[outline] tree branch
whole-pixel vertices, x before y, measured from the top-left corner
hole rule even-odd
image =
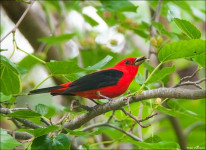
[[[11,131],[7,130],[7,133],[11,135],[12,137],[14,134],[16,140],[17,139],[24,140],[28,140],[34,137],[30,134],[26,132],[25,132]]]
[[[42,127],[36,124],[29,120],[20,118],[13,118],[16,120],[22,123],[27,127],[34,128],[32,129],[38,128],[42,128]],[[4,114],[8,114],[12,112],[10,109],[6,108],[0,108],[0,113]],[[12,110],[14,110],[13,108]]]
[[[168,116],[169,119],[173,127],[174,131],[176,134],[179,145],[180,143],[180,148],[184,150],[185,149],[187,149],[187,141],[186,139],[185,141],[186,137],[183,131],[182,132],[182,128],[179,121],[178,120],[178,119],[172,116]]]
[[[172,87],[175,88],[181,85],[182,82],[188,80],[192,79],[200,70],[200,68],[198,68],[192,75],[188,76],[186,76],[181,79],[180,80],[177,84]],[[201,80],[201,82],[202,82],[202,81]]]
[[[205,98],[206,96],[206,90],[193,90],[185,89],[167,88],[159,88],[159,89],[144,91],[140,94],[136,96],[130,97],[123,97],[116,100],[110,101],[112,102],[101,105],[98,105],[94,106],[92,110],[89,112],[85,114],[82,114],[69,121],[64,124],[64,127],[70,129],[76,129],[80,127],[84,124],[86,123],[93,118],[109,111],[119,109],[127,104],[127,100],[129,100],[130,103],[138,102],[142,100],[145,100],[153,98],[175,98],[182,99],[180,98],[191,100]]]
[[[197,84],[199,84],[206,80],[206,78],[204,78],[202,79],[197,81],[191,82],[193,81],[182,82],[184,83],[181,82],[175,85],[175,87],[178,87],[187,85],[191,85],[195,86],[200,89],[201,89],[203,88],[199,85]]]

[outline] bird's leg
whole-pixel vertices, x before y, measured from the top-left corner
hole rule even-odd
[[[103,95],[99,92],[96,94],[99,94],[97,95],[101,97],[109,100],[109,104],[113,99]]]
[[[93,99],[88,99],[90,100],[96,104],[96,105],[100,105],[101,104],[97,102]]]

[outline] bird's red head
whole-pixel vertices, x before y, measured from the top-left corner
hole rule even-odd
[[[136,72],[137,73],[140,63],[141,64],[146,60],[148,59],[144,56],[136,58],[127,58],[121,61],[113,67],[117,68],[115,69],[122,70],[127,70],[131,72],[132,70],[132,72]]]

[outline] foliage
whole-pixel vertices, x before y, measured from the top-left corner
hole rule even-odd
[[[8,134],[5,130],[1,128],[0,130],[1,132],[1,141],[0,148],[3,149],[11,149],[15,148],[15,147],[20,145],[20,143],[13,139],[11,135]]]
[[[131,112],[132,115],[139,119],[148,117],[154,112],[158,112],[158,116],[153,117],[142,123],[150,126],[146,128],[139,129],[139,125],[130,117],[120,110],[116,110],[113,117],[110,118],[112,111],[106,113],[91,121],[87,122],[82,126],[73,130],[65,128],[64,123],[77,118],[81,114],[85,114],[89,112],[76,107],[74,99],[78,99],[80,103],[88,105],[88,100],[80,97],[67,97],[61,98],[67,100],[61,105],[57,104],[47,95],[28,95],[28,91],[41,87],[46,87],[55,83],[57,84],[69,81],[75,80],[84,75],[102,69],[110,67],[114,65],[121,60],[128,57],[136,57],[146,55],[149,47],[153,48],[153,53],[157,59],[157,63],[147,62],[140,66],[137,76],[128,89],[133,94],[141,94],[142,90],[158,89],[160,87],[174,87],[183,83],[187,83],[191,82],[182,81],[181,78],[193,74],[194,68],[191,72],[191,67],[196,68],[197,72],[196,78],[203,79],[205,75],[204,71],[206,57],[205,40],[203,36],[206,32],[201,27],[204,23],[201,17],[201,13],[205,15],[205,8],[202,7],[202,2],[182,1],[183,2],[171,1],[163,1],[160,15],[165,21],[156,21],[151,18],[145,19],[151,13],[148,6],[155,12],[158,5],[158,1],[144,1],[138,2],[125,0],[117,2],[100,0],[101,1],[43,1],[35,2],[40,6],[45,14],[48,27],[52,34],[51,36],[39,37],[38,41],[45,47],[41,50],[34,50],[34,54],[28,54],[24,47],[20,50],[15,35],[13,40],[14,48],[14,53],[16,53],[15,48],[23,52],[27,54],[21,61],[15,63],[13,53],[10,57],[5,54],[12,50],[7,47],[0,49],[1,68],[0,79],[1,86],[0,95],[1,109],[5,108],[11,111],[5,113],[1,113],[1,124],[8,124],[7,119],[11,118],[16,119],[20,118],[41,127],[42,128],[34,128],[29,127],[23,122],[16,120],[22,128],[18,128],[9,122],[10,131],[14,129],[23,134],[28,133],[34,137],[31,141],[19,142],[13,137],[6,130],[1,128],[1,149],[13,149],[19,147],[25,149],[49,149],[47,150],[69,149],[74,145],[88,149],[99,149],[103,147],[107,149],[120,149],[119,144],[131,143],[133,149],[177,149],[182,148],[178,138],[173,129],[175,129],[168,120],[168,115],[177,118],[181,127],[178,132],[185,134],[185,140],[192,149],[199,147],[203,149],[205,145],[205,99],[193,100],[189,101],[180,99],[170,100],[166,99],[154,98],[131,104],[124,107],[127,112]],[[56,47],[60,56],[60,60],[51,60],[50,49]],[[88,126],[106,121],[118,128],[112,128],[106,125],[98,126],[93,129],[87,129]],[[68,15],[74,15],[74,12],[78,14],[83,22],[82,30],[75,25],[79,18],[69,18]],[[143,136],[142,141],[138,141],[131,137],[130,134],[138,136],[141,131]],[[199,86],[205,88],[201,80],[201,83],[196,83],[191,87],[194,91]],[[186,134],[186,131],[199,122],[203,123]],[[157,31],[153,37],[151,33],[151,28]],[[87,13],[88,9],[92,10],[94,7],[96,11]],[[102,104],[108,100],[97,100]],[[61,101],[59,97],[55,97],[55,101]],[[63,119],[53,121],[54,118],[63,118]],[[97,140],[96,136],[100,137],[101,141]],[[1,26],[2,31],[7,27]],[[188,68],[189,74],[184,73]],[[58,23],[54,22],[54,18],[56,18]],[[107,29],[103,31],[104,25]],[[130,133],[125,135],[124,131]],[[180,72],[184,72],[182,77]],[[142,110],[142,115],[138,116]],[[128,96],[128,92],[124,94]]]

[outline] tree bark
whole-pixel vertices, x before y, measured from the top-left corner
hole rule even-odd
[[[171,98],[186,99],[191,100],[205,98],[206,96],[206,90],[190,90],[178,88],[159,88],[159,89],[144,91],[140,94],[136,96],[128,97],[122,97],[118,99],[114,100],[109,103],[108,103],[101,105],[97,105],[89,112],[85,114],[82,114],[69,121],[64,124],[64,127],[70,129],[75,129],[79,128],[84,124],[91,120],[91,119],[96,117],[107,112],[112,110],[116,110],[126,105],[129,99],[129,103],[140,102],[138,101],[154,98]]]

